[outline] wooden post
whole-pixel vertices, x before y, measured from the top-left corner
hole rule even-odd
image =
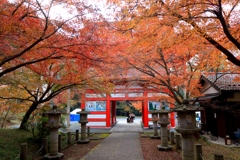
[[[174,137],[174,132],[170,132],[170,143],[171,145],[175,144]]]
[[[27,143],[21,143],[21,147],[20,160],[27,160]]]
[[[170,131],[171,130],[167,129],[167,133],[168,141],[170,141]]]
[[[79,130],[76,130],[76,141],[80,140],[79,139]]]
[[[180,150],[181,148],[180,142],[181,144],[180,138],[180,134],[176,134],[176,150]]]
[[[62,140],[61,135],[58,135],[58,150],[61,151],[61,146]]]
[[[214,160],[224,160],[223,155],[219,154],[214,154]]]
[[[201,144],[197,144],[195,145],[196,151],[196,160],[203,160],[202,153],[202,145]]]
[[[68,144],[71,144],[71,132],[67,132],[68,142]]]
[[[44,155],[48,153],[48,143],[47,138],[43,138],[42,141],[43,148],[42,153],[42,155]]]
[[[87,127],[87,134],[89,138],[90,136],[90,127]]]

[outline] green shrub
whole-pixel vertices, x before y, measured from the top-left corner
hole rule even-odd
[[[46,126],[46,125],[48,121],[48,117],[47,117],[43,115],[42,117],[38,118],[33,121],[29,121],[27,124],[28,132],[29,130],[32,134],[32,137],[29,139],[32,140],[34,142],[41,142],[43,138],[47,138],[45,137],[49,135],[49,130]]]

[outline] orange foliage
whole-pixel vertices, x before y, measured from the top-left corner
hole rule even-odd
[[[71,8],[69,12],[73,13],[70,18],[66,19],[62,18],[56,19],[52,19],[49,14],[55,5],[60,5],[58,1],[49,1],[51,5],[45,5],[34,0],[8,2],[7,0],[0,1],[0,21],[4,22],[0,28],[0,48],[1,52],[0,57],[0,78],[5,79],[9,78],[12,81],[8,83],[8,89],[12,86],[16,90],[18,95],[0,95],[9,98],[26,100],[31,102],[29,109],[24,117],[24,124],[34,110],[37,109],[38,105],[47,102],[65,90],[77,86],[82,90],[89,88],[111,91],[112,87],[107,77],[111,74],[104,68],[108,68],[108,57],[109,54],[115,51],[113,40],[116,36],[109,39],[110,31],[107,29],[112,28],[104,20],[101,15],[96,12],[96,10],[83,4],[82,2],[72,0],[66,1],[61,1],[61,5],[67,8]],[[9,77],[14,75],[15,80]],[[87,17],[86,13],[93,15]],[[57,97],[59,103],[60,98]]]
[[[0,73],[0,77],[17,69],[23,66],[27,66],[34,70],[46,75],[49,66],[53,64],[60,64],[52,66],[56,70],[60,69],[62,64],[68,63],[68,69],[81,70],[84,72],[91,66],[91,67],[103,58],[103,53],[108,50],[109,46],[107,40],[106,24],[102,18],[101,20],[101,15],[97,15],[94,10],[89,7],[84,7],[84,4],[73,1],[67,1],[63,2],[66,8],[69,7],[73,7],[74,13],[71,18],[65,19],[53,20],[48,14],[52,7],[60,4],[52,0],[53,6],[48,5],[44,6],[41,4],[31,0],[27,1],[10,3],[6,0],[0,2],[0,20],[5,23],[2,24],[0,30],[0,48],[3,54],[0,55],[0,66],[2,69]],[[91,14],[99,17],[99,19],[97,20],[83,16],[85,12],[93,13]],[[43,62],[41,63],[35,64],[38,62]]]
[[[132,106],[134,106],[134,108],[140,112],[142,112],[142,101],[131,101]]]
[[[207,69],[217,69],[224,64],[213,63],[209,61],[216,61],[216,54],[207,54],[205,49],[207,46],[209,50],[215,50],[209,45],[205,45],[206,41],[202,41],[200,37],[190,33],[189,34],[177,33],[172,26],[164,26],[166,25],[159,26],[159,22],[156,18],[152,18],[152,21],[148,19],[144,19],[131,31],[124,33],[124,36],[128,37],[128,45],[124,48],[125,50],[121,53],[120,60],[116,65],[116,71],[120,70],[121,67],[122,75],[125,71],[125,76],[122,77],[130,81],[137,81],[146,87],[150,87],[157,92],[166,93],[161,91],[163,88],[167,87],[170,93],[168,93],[169,97],[163,96],[158,97],[158,99],[164,99],[173,104],[175,100],[180,104],[183,98],[189,97],[199,96],[200,94],[196,88],[198,85],[198,80],[200,75],[200,71]],[[186,97],[183,94],[183,90],[185,90]],[[220,63],[222,58],[218,58]],[[122,27],[121,22],[120,25]],[[224,57],[222,57],[223,61]]]
[[[121,56],[122,61],[120,66],[124,66],[126,71],[130,72],[133,68],[137,70],[141,73],[131,72],[133,77],[141,83],[145,80],[145,86],[156,88],[157,93],[163,87],[167,87],[170,92],[170,97],[169,101],[173,102],[175,99],[179,104],[185,98],[200,96],[198,88],[198,82],[201,71],[236,71],[226,59],[231,60],[234,64],[238,65],[240,61],[230,55],[240,48],[238,43],[233,44],[229,38],[220,27],[218,16],[214,18],[203,14],[210,7],[214,6],[219,7],[224,4],[229,4],[233,7],[240,4],[236,1],[232,2],[224,0],[223,4],[210,4],[209,1],[199,1],[199,3],[193,3],[190,1],[153,1],[129,1],[125,3],[118,2],[122,7],[121,13],[117,13],[123,17],[117,24],[119,29],[128,39],[129,46]],[[238,39],[237,26],[237,19],[231,19],[238,14],[235,10],[227,15],[231,16],[225,21],[232,22],[230,28],[233,38]],[[225,54],[224,56],[221,52]]]
[[[120,14],[122,18],[121,21],[129,23],[126,25],[122,25],[123,29],[129,30],[130,29],[138,32],[139,26],[143,27],[141,24],[142,22],[146,24],[145,26],[152,31],[153,35],[160,30],[157,30],[163,25],[172,26],[178,33],[182,32],[187,35],[192,34],[198,35],[200,40],[203,42],[204,40],[207,47],[210,43],[215,49],[219,50],[218,56],[221,56],[221,52],[225,54],[226,58],[234,64],[240,67],[240,61],[236,53],[238,53],[240,49],[239,28],[239,13],[240,4],[238,0],[211,1],[207,0],[187,1],[183,0],[175,1],[157,1],[153,0],[145,1],[136,1],[132,0],[128,1],[117,1],[115,0],[110,2],[118,4],[122,9]],[[154,20],[158,22],[157,23],[154,30],[152,29],[153,27],[152,23]],[[197,44],[193,40],[192,43]],[[176,38],[175,41],[179,41]]]

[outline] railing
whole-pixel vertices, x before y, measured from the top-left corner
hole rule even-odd
[[[32,153],[28,153],[28,148],[27,143],[22,143],[20,147],[21,149],[20,154],[13,160],[16,160],[20,158],[20,160],[34,159],[38,157],[38,156],[41,157],[48,153],[48,140],[47,138],[43,138],[42,140],[42,144],[41,146],[36,152]],[[60,151],[66,148],[75,143],[79,140],[79,130],[75,130],[77,131],[75,133],[71,132],[67,132],[65,133],[61,132],[58,136],[58,150]],[[88,126],[87,131],[88,138],[90,135],[90,129]]]

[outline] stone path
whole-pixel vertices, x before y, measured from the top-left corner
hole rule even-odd
[[[96,160],[94,159],[101,160],[143,160],[142,152],[139,137],[139,132],[143,131],[139,120],[137,120],[132,123],[126,123],[126,119],[120,121],[109,131],[113,133],[105,139],[96,147],[92,151],[82,158],[82,160]]]

